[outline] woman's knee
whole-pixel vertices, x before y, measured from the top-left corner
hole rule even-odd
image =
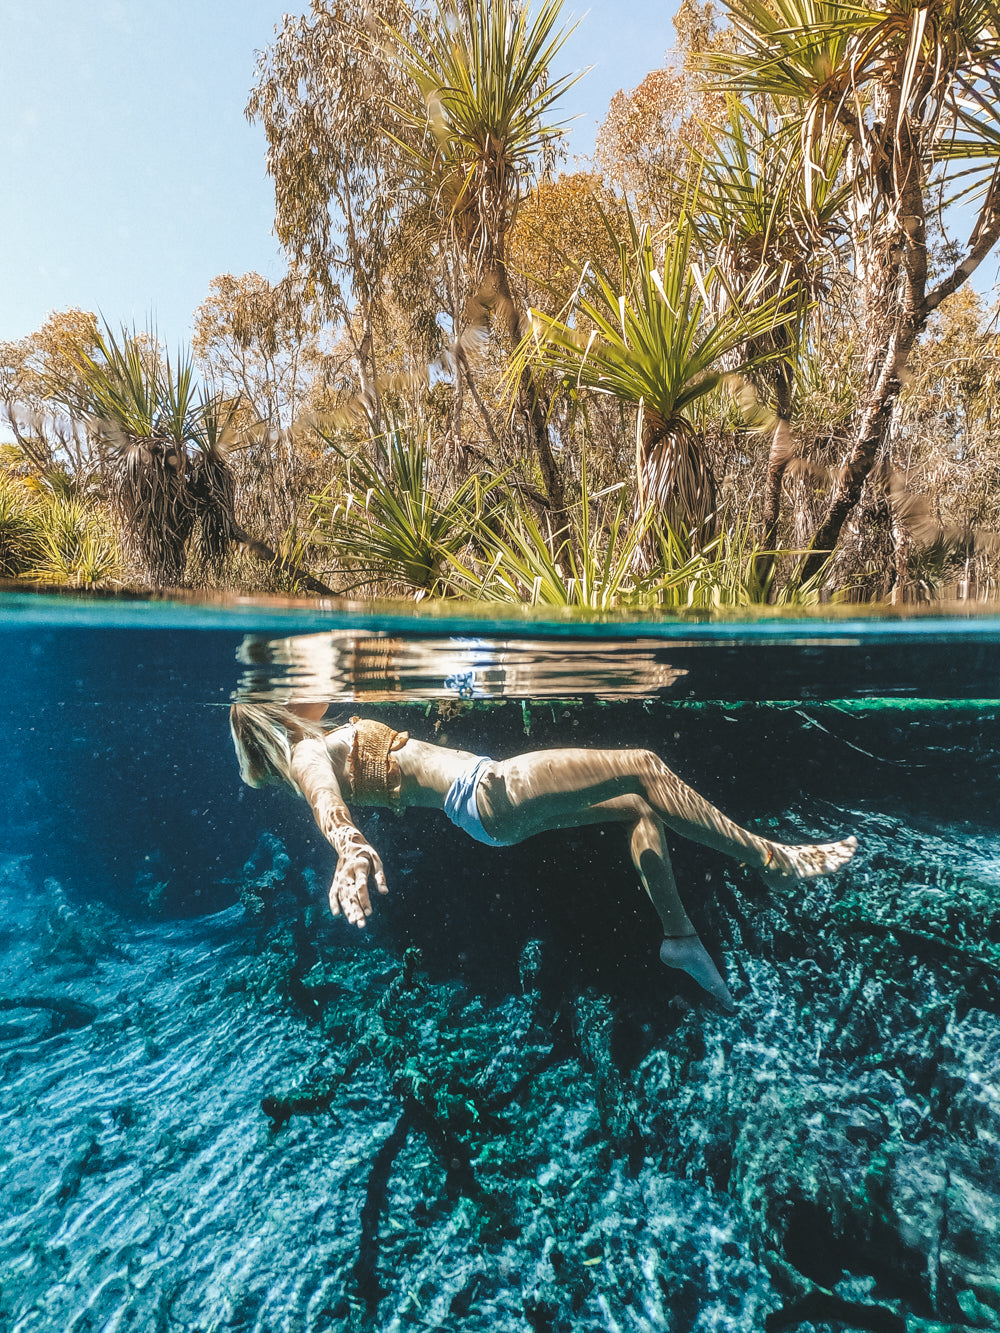
[[[662,829],[662,822],[654,806],[642,794],[634,793],[621,798],[621,805],[626,818],[631,825],[634,833],[642,831],[648,836]]]
[[[641,774],[656,775],[667,767],[658,754],[648,749],[630,749],[626,753],[630,762],[630,766]]]
[[[660,859],[664,854],[664,825],[654,809],[641,797],[633,797],[630,802],[634,818],[629,831],[630,849],[637,866],[644,852],[652,852]]]

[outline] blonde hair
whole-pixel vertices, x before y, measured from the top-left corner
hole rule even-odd
[[[299,790],[291,774],[292,747],[301,740],[310,737],[322,740],[327,733],[323,727],[298,715],[282,705],[235,703],[230,708],[230,728],[242,781],[252,787],[284,782]]]

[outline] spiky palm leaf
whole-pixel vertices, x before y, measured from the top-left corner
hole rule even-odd
[[[567,526],[553,539],[516,491],[506,492],[495,513],[476,518],[471,527],[477,539],[471,560],[465,552],[449,555],[453,584],[462,595],[478,601],[527,602],[533,605],[564,606],[596,611],[622,605],[649,604],[648,583],[637,571],[637,555],[649,532],[653,517],[652,509],[630,521],[624,487],[619,484],[592,497],[589,487],[585,455],[581,460],[581,499],[567,515]]]
[[[931,313],[974,272],[1000,239],[1000,136],[994,94],[1000,91],[1000,7],[995,0],[835,0],[728,0],[740,41],[736,50],[714,57],[733,91],[775,99],[802,140],[806,198],[827,177],[831,154],[848,150],[851,232],[865,341],[864,360],[867,388],[853,440],[803,568],[811,575],[835,544],[886,441],[907,358]],[[930,289],[927,216],[957,192],[979,191],[983,199],[961,260]]]
[[[469,270],[471,292],[461,317],[463,328],[457,344],[459,371],[465,354],[484,345],[491,315],[498,318],[514,346],[526,331],[525,310],[512,291],[507,268],[507,240],[528,183],[555,149],[563,127],[548,120],[552,106],[577,76],[550,77],[550,65],[573,29],[557,27],[562,0],[543,0],[533,16],[521,0],[437,0],[432,22],[418,24],[413,42],[396,37],[405,68],[421,97],[417,105],[395,108],[404,129],[399,141],[411,163],[416,186],[432,201]],[[546,409],[529,374],[523,375],[518,385],[518,402],[538,459],[549,501],[556,512],[564,506],[563,482],[549,440]]]
[[[718,387],[723,373],[719,363],[735,354],[735,370],[747,368],[746,348],[762,346],[768,335],[792,319],[779,293],[766,294],[767,273],[747,277],[738,301],[730,298],[721,314],[710,309],[708,290],[716,280],[728,291],[725,276],[712,269],[703,274],[692,256],[694,233],[688,218],[682,218],[663,248],[659,263],[650,230],[638,227],[631,212],[627,212],[628,240],[618,243],[619,271],[613,274],[596,265],[585,267],[571,308],[558,318],[534,312],[534,336],[522,346],[522,357],[535,356],[542,367],[556,372],[570,384],[608,394],[639,409],[637,428],[638,511],[655,502],[661,516],[675,527],[698,530],[715,505],[711,469],[702,438],[691,417],[697,401]],[[756,354],[762,360],[774,352]]]
[[[330,549],[346,568],[356,572],[361,583],[384,581],[398,583],[423,594],[437,589],[449,558],[470,540],[470,524],[483,510],[499,479],[483,482],[476,476],[467,479],[450,495],[443,484],[433,486],[427,443],[404,428],[396,428],[383,441],[387,466],[379,468],[363,452],[347,455],[331,440],[327,440],[347,462],[342,481],[315,498],[315,514],[321,526],[313,538]]]
[[[96,355],[80,351],[72,358],[81,383],[72,390],[74,405],[84,409],[108,452],[113,494],[133,557],[143,565],[152,581],[157,584],[178,583],[183,573],[186,546],[194,523],[194,506],[187,485],[187,453],[177,414],[186,395],[185,385],[174,383],[169,371],[165,378],[155,337],[122,328],[119,337],[108,326],[97,335]]]
[[[773,548],[777,538],[783,476],[795,449],[790,425],[795,372],[810,316],[836,270],[847,235],[847,212],[852,184],[843,169],[847,138],[836,138],[827,153],[822,177],[803,171],[802,138],[778,106],[763,96],[755,99],[759,114],[729,95],[724,120],[717,126],[703,126],[706,147],[694,149],[689,168],[698,180],[696,227],[703,251],[714,256],[736,298],[741,300],[743,282],[764,272],[770,276],[760,295],[781,294],[783,308],[793,316],[788,322],[766,333],[763,342],[743,348],[743,359],[752,364],[764,353],[774,353],[758,376],[772,397],[777,414],[769,451],[763,515],[765,549]]]
[[[876,0],[862,5],[852,0],[727,0],[732,20],[741,40],[741,50],[712,58],[734,92],[770,97],[786,105],[799,122],[806,163],[806,193],[828,178],[825,155],[846,135],[867,170],[893,184],[880,192],[888,197],[905,188],[901,139],[918,133],[933,160],[976,159],[977,177],[993,176],[997,143],[994,94],[998,85],[996,63],[1000,55],[1000,8],[994,0],[926,0]]]
[[[197,524],[205,557],[217,563],[234,537],[234,484],[222,440],[229,417],[219,400],[198,387],[190,354],[181,352],[175,360],[162,354],[155,336],[122,329],[118,336],[107,326],[97,337],[96,354],[78,353],[73,359],[80,383],[72,389],[68,405],[87,414],[107,450],[113,494],[131,553],[157,585],[176,583],[183,578],[188,545]]]
[[[699,181],[693,222],[704,252],[714,255],[732,290],[738,294],[745,278],[757,280],[762,268],[769,273],[771,290],[781,290],[796,317],[777,331],[783,346],[790,349],[798,340],[813,302],[824,290],[846,235],[845,212],[850,199],[850,184],[843,174],[845,140],[840,139],[827,158],[824,177],[806,194],[800,137],[790,131],[783,114],[772,104],[760,116],[734,97],[727,97],[725,117],[718,126],[703,126],[707,147],[694,149],[691,166]]]
[[[505,241],[523,191],[541,157],[552,149],[563,131],[559,124],[546,124],[545,117],[559,96],[576,80],[572,75],[549,81],[549,67],[573,29],[556,27],[563,0],[544,0],[534,18],[518,0],[438,0],[432,22],[418,26],[414,43],[396,37],[404,54],[404,66],[422,95],[424,107],[398,107],[399,116],[413,134],[404,144],[426,193],[432,194],[454,230],[464,254],[486,268],[504,259]]]

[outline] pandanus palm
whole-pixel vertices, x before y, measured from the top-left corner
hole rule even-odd
[[[727,283],[722,295],[746,304],[745,285],[754,283],[758,299],[780,295],[782,311],[791,317],[741,349],[742,359],[750,365],[764,363],[758,378],[772,394],[777,419],[770,446],[764,508],[764,549],[771,552],[776,544],[783,474],[794,450],[790,428],[796,364],[815,302],[828,288],[846,234],[845,213],[850,187],[842,178],[843,142],[829,150],[824,177],[806,183],[800,135],[787,129],[771,103],[759,116],[734,98],[728,98],[725,118],[719,127],[705,127],[705,146],[693,152],[690,166],[698,182],[696,228],[702,250],[714,257]]]
[[[107,327],[97,338],[95,353],[78,352],[74,359],[80,382],[70,405],[84,409],[105,450],[111,489],[130,551],[156,586],[181,581],[187,546],[198,511],[189,484],[188,430],[194,401],[194,378],[191,363],[182,359],[178,367],[162,361],[155,339],[123,330],[118,337]]]
[[[801,140],[804,198],[831,177],[831,154],[845,160],[850,203],[853,274],[858,285],[867,387],[849,449],[803,572],[811,575],[834,546],[872,468],[884,450],[907,359],[931,312],[973,273],[1000,238],[1000,132],[1000,6],[990,0],[758,0],[726,0],[740,41],[735,51],[714,58],[735,93],[773,99]],[[935,286],[930,285],[926,222],[942,198],[977,189],[981,203],[958,262]]]
[[[556,100],[574,80],[570,75],[550,80],[549,67],[572,29],[557,27],[562,0],[544,0],[534,17],[516,0],[438,0],[431,23],[418,25],[416,39],[410,43],[397,36],[405,67],[421,97],[415,105],[397,108],[402,124],[410,131],[400,139],[419,189],[432,200],[470,275],[471,293],[464,316],[466,345],[485,334],[489,315],[499,316],[512,344],[517,345],[526,330],[526,313],[512,292],[507,265],[507,245],[521,199],[545,157],[555,148],[563,130],[546,119]],[[551,503],[562,508],[562,485],[549,443],[546,415],[527,369],[518,387]]]
[[[619,245],[619,270],[613,274],[594,264],[584,269],[571,309],[555,319],[534,312],[534,335],[522,351],[579,388],[612,395],[620,402],[637,406],[637,473],[639,513],[652,506],[671,528],[703,535],[715,507],[712,467],[692,411],[699,400],[719,386],[725,361],[736,373],[749,367],[745,349],[765,346],[767,338],[793,318],[779,294],[766,294],[767,273],[747,278],[740,302],[730,300],[722,313],[712,313],[707,293],[719,276],[713,269],[702,274],[693,258],[694,231],[683,216],[659,252],[648,229],[640,229],[628,213],[628,238]],[[755,353],[759,362],[775,354],[767,350]]]
[[[79,381],[66,388],[66,404],[72,412],[85,414],[105,453],[110,488],[130,553],[155,586],[175,584],[183,579],[190,540],[197,530],[204,557],[216,565],[233,542],[244,546],[256,557],[270,563],[289,564],[244,531],[235,517],[235,484],[224,443],[228,407],[214,395],[204,393],[196,383],[191,359],[183,354],[176,363],[161,355],[156,339],[123,329],[118,337],[107,327],[98,337],[94,355],[80,351],[73,358]],[[297,568],[288,570],[313,590],[326,593],[332,590]]]

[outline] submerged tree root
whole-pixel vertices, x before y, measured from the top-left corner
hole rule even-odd
[[[260,1107],[271,1122],[273,1130],[280,1130],[294,1115],[308,1115],[329,1111],[338,1090],[366,1063],[378,1055],[392,1068],[402,1064],[402,1059],[396,1049],[401,1043],[386,1030],[385,1019],[405,992],[420,988],[413,975],[420,957],[419,949],[408,949],[404,955],[400,969],[389,983],[374,1010],[364,1016],[355,1027],[355,1038],[342,1068],[326,1079],[305,1083],[294,1093],[282,1096],[264,1096]],[[298,989],[304,989],[298,981]]]
[[[53,1015],[52,1028],[53,1032],[71,1028],[79,1028],[91,1024],[96,1018],[99,1012],[96,1006],[83,1002],[61,997],[47,996],[0,996],[0,1010],[27,1009],[45,1009]]]
[[[405,1144],[412,1124],[411,1108],[407,1107],[403,1111],[390,1134],[378,1150],[369,1173],[364,1202],[361,1213],[361,1231],[358,1247],[358,1255],[354,1268],[354,1279],[359,1294],[371,1312],[385,1294],[378,1279],[379,1233],[380,1219],[387,1206],[388,1188],[393,1162]]]
[[[578,999],[573,1012],[542,1013],[540,944],[532,940],[521,958],[521,994],[510,1005],[505,1033],[495,1045],[451,1030],[456,1046],[445,1059],[425,1055],[423,1035],[428,1024],[428,1001],[443,1023],[448,1004],[415,977],[419,951],[409,950],[381,995],[355,1022],[352,1040],[337,1070],[281,1096],[266,1096],[260,1105],[277,1132],[295,1115],[328,1113],[361,1067],[376,1061],[387,1075],[401,1109],[391,1129],[371,1157],[361,1213],[357,1254],[352,1270],[352,1285],[372,1319],[386,1293],[379,1271],[392,1261],[383,1256],[382,1224],[392,1205],[393,1166],[415,1133],[422,1138],[444,1175],[443,1196],[453,1203],[462,1198],[475,1208],[478,1239],[488,1245],[516,1238],[521,1231],[513,1196],[491,1176],[487,1184],[475,1164],[486,1142],[507,1136],[509,1128],[501,1118],[503,1108],[520,1099],[541,1071],[569,1059],[580,1059],[595,1072],[601,1120],[611,1154],[626,1155],[633,1170],[642,1157],[643,1142],[637,1128],[634,1091],[613,1057],[613,1014],[607,1000],[589,994]],[[505,1160],[503,1150],[487,1152],[482,1161]]]

